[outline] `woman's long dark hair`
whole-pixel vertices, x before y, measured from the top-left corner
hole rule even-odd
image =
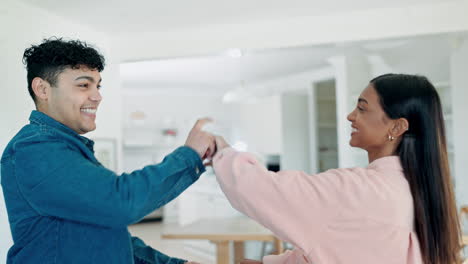
[[[415,228],[421,247],[424,264],[445,264],[460,263],[459,255],[460,249],[460,229],[448,159],[444,120],[439,96],[433,85],[423,76],[399,74],[387,74],[375,78],[370,82],[378,93],[381,105],[390,119],[406,118],[409,124],[409,130],[404,133],[395,154],[400,157],[405,176],[409,183],[414,202],[415,214]]]

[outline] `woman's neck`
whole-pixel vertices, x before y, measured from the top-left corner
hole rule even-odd
[[[376,160],[384,157],[396,155],[396,150],[392,148],[383,148],[378,150],[372,151],[368,150],[368,162],[371,163]]]

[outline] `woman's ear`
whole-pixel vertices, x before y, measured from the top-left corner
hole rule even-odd
[[[409,123],[406,118],[400,118],[396,120],[395,119],[391,131],[390,135],[396,138],[404,134],[409,128]]]
[[[31,86],[34,93],[37,99],[44,101],[48,101],[47,100],[50,94],[50,86],[48,82],[39,77],[35,77],[32,81]]]

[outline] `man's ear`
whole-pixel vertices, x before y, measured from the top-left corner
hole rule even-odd
[[[31,86],[34,93],[37,99],[45,101],[47,101],[50,95],[50,84],[46,81],[43,79],[39,77],[35,77],[32,81]]]
[[[391,131],[390,135],[396,138],[404,134],[409,128],[409,123],[406,118],[400,118],[396,120],[395,119]]]

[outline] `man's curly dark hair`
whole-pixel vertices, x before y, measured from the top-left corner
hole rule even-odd
[[[42,43],[38,45],[33,45],[29,48],[25,50],[23,57],[23,62],[26,66],[27,72],[28,90],[31,97],[36,102],[35,94],[31,87],[32,81],[35,77],[39,77],[47,81],[51,86],[56,87],[58,75],[68,68],[77,69],[84,66],[90,69],[97,70],[100,72],[104,69],[105,63],[104,57],[94,48],[83,41],[75,40],[66,41],[61,38],[52,37],[54,38],[44,39]]]

